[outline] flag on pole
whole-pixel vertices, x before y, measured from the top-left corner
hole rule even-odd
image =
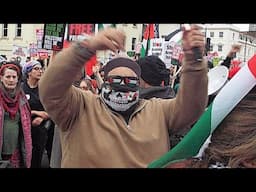
[[[159,25],[157,24],[146,24],[146,26],[144,28],[143,36],[142,47],[140,53],[140,57],[144,57],[147,56],[150,45],[150,40],[154,38],[158,38],[159,36]]]
[[[198,156],[198,154],[202,153],[202,147],[205,147],[210,137],[213,132],[223,120],[234,108],[248,93],[256,84],[256,55],[254,55],[248,62],[245,66],[241,68],[235,76],[222,88],[213,101],[202,115],[197,122],[192,128],[188,134],[171,150],[158,159],[152,162],[148,166],[148,168],[162,168],[172,163]]]

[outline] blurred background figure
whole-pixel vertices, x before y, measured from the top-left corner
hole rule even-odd
[[[88,91],[88,90],[95,94],[97,94],[97,92],[93,85],[92,84],[92,80],[88,75],[83,79],[81,81],[79,87],[83,90]]]
[[[104,82],[104,74],[103,63],[98,63],[94,66],[93,67],[92,69],[93,73],[93,79],[96,80],[96,85],[93,86],[97,89],[97,91],[98,95],[101,91],[102,85]],[[95,85],[95,82],[94,83]]]

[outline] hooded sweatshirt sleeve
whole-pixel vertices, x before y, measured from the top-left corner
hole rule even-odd
[[[165,110],[172,110],[167,114],[171,115],[171,119],[169,115],[169,127],[174,130],[178,130],[190,126],[197,121],[200,116],[204,111],[207,104],[208,98],[207,92],[208,88],[207,66],[207,62],[203,58],[203,62],[199,62],[194,60],[194,55],[189,53],[185,53],[184,61],[182,66],[183,68],[181,72],[181,76],[180,87],[178,91],[176,98],[172,102],[172,107]]]
[[[75,80],[77,74],[81,72],[81,68],[83,67],[85,62],[89,60],[94,54],[95,56],[95,51],[90,50],[79,43],[74,43],[71,47],[64,49],[55,56],[42,77],[39,82],[39,93],[40,99],[47,112],[48,112],[51,118],[55,121],[58,126],[59,123],[66,124],[68,128],[68,126],[75,117],[79,111],[76,107],[82,104],[81,101],[81,91],[72,86],[72,84]]]

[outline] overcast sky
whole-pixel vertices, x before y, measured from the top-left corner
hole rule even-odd
[[[232,24],[240,28],[240,31],[249,31],[249,24]]]

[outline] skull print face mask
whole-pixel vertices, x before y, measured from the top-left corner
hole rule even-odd
[[[124,112],[131,108],[137,104],[139,100],[139,79],[135,77],[112,76],[111,76],[108,76],[106,80],[102,87],[101,96],[106,104],[112,109],[115,111],[120,112]]]

